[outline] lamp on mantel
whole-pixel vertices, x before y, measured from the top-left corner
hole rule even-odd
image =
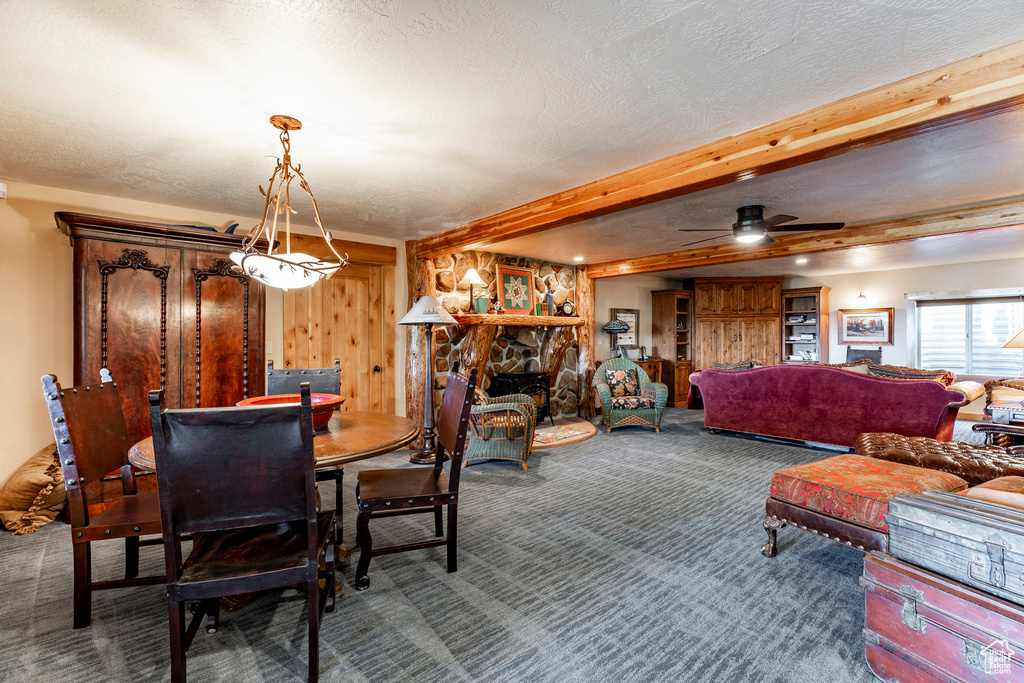
[[[469,312],[472,313],[475,311],[475,306],[473,294],[473,287],[476,285],[484,285],[486,284],[479,274],[474,268],[470,268],[463,277],[457,284],[457,286],[464,286],[468,285],[470,289],[470,298],[469,296],[470,307]]]
[[[316,200],[301,170],[301,165],[293,166],[291,161],[289,131],[301,129],[301,122],[291,116],[275,115],[270,118],[270,123],[281,131],[280,138],[284,151],[270,178],[267,192],[260,186],[260,192],[265,196],[265,206],[261,222],[245,237],[240,250],[230,254],[231,259],[243,273],[269,286],[286,290],[308,287],[323,279],[329,278],[349,263],[347,256],[341,257],[331,244],[332,236],[323,226]],[[300,188],[309,196],[312,203],[312,218],[319,229],[327,248],[337,260],[331,261],[291,250],[290,217],[295,212],[290,203],[291,183],[297,179]],[[283,252],[274,253],[279,232],[278,217],[282,213],[284,217]],[[256,249],[261,239],[267,239],[266,253],[261,253]],[[272,210],[273,215],[269,225],[267,220]]]
[[[618,357],[619,353],[617,338],[618,334],[624,333],[629,331],[629,325],[621,320],[617,319],[613,319],[607,323],[602,327],[602,331],[609,333],[612,337],[613,349],[612,358]]]
[[[399,322],[400,325],[424,325],[426,340],[425,361],[426,365],[425,386],[424,417],[422,434],[424,441],[422,449],[413,453],[410,458],[410,462],[420,464],[431,464],[435,462],[436,446],[436,434],[434,430],[433,397],[433,374],[432,331],[434,325],[456,325],[457,321],[442,308],[438,306],[432,296],[422,296]]]

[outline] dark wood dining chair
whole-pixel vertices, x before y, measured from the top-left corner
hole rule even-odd
[[[340,359],[335,359],[333,366],[324,368],[292,368],[274,369],[273,360],[267,361],[267,374],[266,391],[267,395],[275,395],[293,393],[299,393],[299,388],[302,383],[309,383],[311,393],[323,393],[340,395],[341,377],[341,368]]]
[[[162,391],[150,392],[150,409],[154,451],[163,524],[170,634],[172,682],[186,682],[186,653],[205,616],[210,632],[218,627],[220,597],[301,584],[307,596],[308,644],[308,681],[317,682],[319,629],[323,614],[334,609],[334,512],[316,513],[311,401],[308,383],[302,385],[300,405],[241,408],[162,410]],[[189,556],[182,558],[181,535],[190,533],[194,542]],[[185,604],[197,602],[192,620],[185,626]]]
[[[361,548],[356,573],[356,588],[361,591],[369,587],[368,569],[371,558],[380,555],[443,546],[447,546],[447,569],[449,573],[457,571],[457,513],[460,476],[477,373],[474,368],[467,379],[458,373],[459,364],[455,362],[449,374],[437,425],[438,435],[434,466],[426,467],[360,471],[356,491],[358,512],[356,542]],[[434,513],[435,540],[378,548],[373,548],[369,525],[370,518],[425,513]],[[446,506],[448,514],[447,537],[444,537],[442,512]],[[446,451],[450,457],[450,476],[446,475],[443,469]]]
[[[101,371],[101,383],[63,389],[55,376],[49,373],[41,378],[44,393],[55,438],[67,495],[66,517],[71,526],[73,557],[73,627],[78,628],[88,626],[91,620],[92,592],[97,590],[157,584],[164,582],[164,576],[138,577],[140,545],[159,544],[160,538],[140,540],[141,536],[158,535],[162,533],[158,495],[155,491],[137,493],[135,473],[127,458],[130,443],[117,385],[105,369]],[[91,567],[91,543],[113,539],[125,539],[125,579],[93,581]],[[103,479],[113,472],[118,472],[121,480],[121,495],[113,500],[103,501]]]
[[[311,393],[341,394],[341,359],[335,358],[333,367],[319,368],[294,368],[274,369],[273,360],[267,361],[267,372],[266,391],[267,395],[273,395],[299,393],[299,388],[302,382],[309,383]],[[317,481],[333,481],[335,492],[336,529],[337,541],[339,545],[343,540],[343,481],[344,469],[342,464],[329,468],[321,468],[316,471]]]

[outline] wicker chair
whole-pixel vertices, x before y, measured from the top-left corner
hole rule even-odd
[[[613,427],[630,426],[653,426],[656,432],[660,432],[660,424],[667,401],[668,391],[666,384],[652,382],[644,370],[638,365],[627,359],[617,358],[603,362],[595,371],[592,384],[600,399],[603,415],[603,421],[609,433]],[[641,398],[654,398],[653,407],[626,408],[613,407],[613,399],[610,388],[606,380],[606,371],[635,369],[639,381]]]
[[[536,423],[536,403],[532,397],[524,394],[514,394],[491,398],[478,390],[476,402],[471,411],[471,429],[463,463],[464,468],[473,460],[506,460],[519,462],[523,470],[527,470],[527,460],[532,452]]]

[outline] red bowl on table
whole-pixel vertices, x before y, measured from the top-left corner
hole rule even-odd
[[[334,411],[339,408],[345,399],[341,395],[315,393],[311,395],[312,409],[312,421],[314,429],[321,429],[326,427]],[[283,394],[251,397],[237,402],[236,406],[249,407],[254,407],[291,404],[300,404],[300,393],[291,394]]]

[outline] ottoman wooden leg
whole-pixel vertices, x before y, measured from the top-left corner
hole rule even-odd
[[[761,553],[767,557],[775,557],[777,554],[777,531],[787,525],[783,521],[771,515],[767,515],[763,522],[763,526],[768,535],[768,541],[761,548]]]

